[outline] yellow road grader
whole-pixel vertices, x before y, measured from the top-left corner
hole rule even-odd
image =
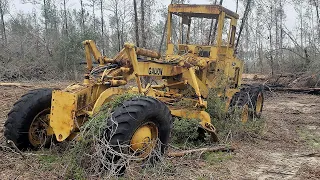
[[[263,105],[263,92],[261,87],[241,88],[241,79],[244,63],[236,57],[235,48],[236,27],[239,16],[235,13],[219,5],[199,5],[171,4],[168,9],[166,54],[162,56],[157,52],[137,47],[132,44],[127,43],[121,51],[112,59],[100,54],[93,40],[87,40],[83,42],[85,53],[87,68],[83,83],[73,84],[62,90],[54,89],[39,89],[33,90],[22,96],[14,105],[8,116],[5,126],[4,134],[7,139],[13,141],[19,149],[36,148],[48,144],[49,137],[53,137],[59,142],[75,139],[83,124],[90,118],[98,114],[105,104],[112,101],[115,96],[126,93],[140,94],[140,96],[123,102],[121,106],[115,108],[111,116],[112,120],[107,122],[116,128],[110,141],[111,144],[128,144],[132,152],[141,151],[139,157],[147,157],[155,146],[156,140],[160,139],[162,154],[169,141],[173,121],[172,116],[188,119],[198,119],[200,128],[209,134],[212,141],[218,141],[216,128],[211,122],[211,117],[206,111],[208,95],[211,89],[216,90],[217,94],[225,103],[226,111],[236,107],[241,110],[240,118],[244,123],[254,116],[260,117]],[[191,26],[194,18],[201,18],[209,20],[215,20],[216,26],[211,27],[215,29],[210,32],[208,39],[201,44],[191,44]],[[175,22],[180,22],[179,42],[175,43],[173,29]],[[140,80],[144,77],[152,77],[157,83],[149,83],[145,84]],[[182,101],[187,101],[189,105],[183,107],[174,105]],[[99,64],[94,66],[93,59]],[[132,81],[136,84],[133,88]]]

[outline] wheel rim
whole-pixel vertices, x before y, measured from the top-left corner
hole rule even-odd
[[[146,158],[151,152],[154,148],[157,142],[158,134],[158,130],[157,126],[153,123],[149,122],[149,123],[143,125],[138,128],[133,135],[130,143],[130,147],[133,152],[134,150],[134,155],[135,155],[140,158]]]
[[[260,92],[257,98],[256,107],[256,113],[260,113],[262,110],[263,98],[261,93]]]
[[[35,116],[30,126],[28,134],[29,141],[34,147],[38,147],[47,144],[50,140],[50,139],[47,134],[47,130],[49,127],[49,121],[50,109],[46,109],[42,111]]]
[[[249,113],[249,107],[247,104],[243,106],[241,114],[241,120],[244,124],[245,123],[248,121]]]

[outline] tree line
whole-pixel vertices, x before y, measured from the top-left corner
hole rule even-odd
[[[160,50],[164,53],[164,42],[162,41],[166,24],[167,12],[167,6],[156,0],[21,0],[21,4],[31,4],[33,9],[30,13],[22,12],[12,13],[11,6],[13,2],[8,0],[0,0],[0,80],[14,80],[18,78],[27,79],[58,79],[62,78],[77,79],[82,77],[80,70],[85,68],[78,64],[84,61],[83,47],[81,42],[86,39],[94,39],[105,56],[112,57],[121,50],[125,42],[134,42],[137,46],[155,50]],[[312,71],[319,69],[319,62],[317,58],[320,52],[319,48],[320,34],[319,0],[252,0],[247,20],[244,26],[238,50],[238,56],[246,61],[246,71],[273,74],[285,72]],[[213,32],[214,26],[213,21],[195,20],[193,24],[190,43],[199,43],[208,41],[208,34]],[[285,11],[288,6],[293,7],[297,18],[295,28],[289,29],[286,25],[286,19],[289,12]],[[234,0],[237,12],[242,18],[248,0]],[[174,19],[173,24],[176,31],[173,35],[174,40],[179,38],[179,21]],[[223,0],[211,0],[210,3],[223,5]],[[188,0],[172,0],[172,3],[188,3]]]

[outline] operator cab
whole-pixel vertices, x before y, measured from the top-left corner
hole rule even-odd
[[[219,5],[198,5],[176,4],[171,4],[169,7],[168,17],[167,42],[167,51],[166,53],[167,57],[176,54],[181,55],[191,53],[199,57],[203,57],[213,59],[217,59],[219,54],[223,54],[234,55],[235,38],[237,21],[239,19],[239,15]],[[173,28],[176,28],[179,27],[180,31],[175,33],[172,33]],[[196,24],[206,24],[203,26],[193,26]]]

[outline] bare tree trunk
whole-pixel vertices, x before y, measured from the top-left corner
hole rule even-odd
[[[92,6],[93,20],[93,25],[94,33],[96,31],[96,27],[95,18],[95,1],[92,1]]]
[[[142,41],[142,47],[145,48],[146,48],[147,44],[146,45],[146,40],[147,36],[146,38],[145,25],[145,5],[144,0],[141,0],[141,25]]]
[[[137,9],[137,5],[136,0],[133,0],[134,7],[134,11],[135,25],[135,34],[136,44],[138,48],[139,46],[139,31],[138,18]]]
[[[6,31],[4,19],[4,2],[1,0],[0,3],[0,13],[1,17],[2,31],[1,29],[2,37],[2,41],[3,41],[5,46],[7,46],[7,40]]]
[[[158,52],[161,54],[162,48],[163,43],[165,35],[167,28],[168,19],[166,17],[166,19],[163,31],[161,37],[160,44]],[[169,4],[172,4],[174,0],[171,0],[171,3]]]
[[[310,64],[311,62],[310,57],[308,53],[307,48],[304,49],[304,50],[306,65],[305,63],[306,67],[307,68]]]
[[[282,49],[283,45],[283,7],[282,0],[280,0],[280,10],[281,8],[280,17],[280,41],[279,45],[280,49],[280,59],[282,63],[283,61],[283,57],[284,59],[283,54],[283,47]]]
[[[303,48],[304,47],[303,38],[303,16],[302,12],[303,14],[302,6],[300,3],[300,35],[301,47]]]
[[[122,50],[121,49],[121,40],[120,25],[119,18],[120,18],[118,14],[118,5],[119,7],[118,1],[115,1],[115,8],[116,24],[117,35],[118,43],[118,51]]]
[[[44,10],[44,14],[45,22],[44,20],[45,26],[45,36],[47,36],[48,30],[48,20],[47,9],[47,5],[46,0],[43,0]]]
[[[217,30],[218,23],[218,19],[217,19],[214,26],[214,31],[213,32],[211,44],[214,43]],[[224,4],[223,3],[223,0],[220,0],[219,6],[220,5]]]
[[[273,53],[272,37],[272,29],[273,13],[273,9],[271,4],[270,9],[270,22],[269,35],[270,51],[270,57],[271,71],[271,75],[274,75],[274,61],[272,53]]]
[[[81,10],[81,30],[83,34],[85,31],[85,27],[84,24],[85,26],[84,17],[84,13],[83,0],[80,0]]]
[[[236,3],[236,13],[238,13],[239,1],[240,0],[237,0]]]
[[[48,8],[47,1],[45,0],[43,0],[44,11],[44,15],[45,21],[44,20],[45,28],[45,36],[44,34],[45,47],[50,57],[52,57],[52,54],[49,48],[49,44],[48,31]]]
[[[278,28],[279,30],[278,25],[279,27],[278,20],[279,22],[278,14],[279,10],[278,12],[278,4],[275,0],[274,4],[275,2],[275,19],[274,17],[275,21],[275,34],[276,32],[275,39],[275,50],[276,48],[275,55],[275,59],[277,62],[279,58],[278,56],[279,54],[277,50],[279,49],[279,33]]]
[[[259,42],[260,40],[259,45],[258,53],[260,68],[260,73],[263,74],[263,68],[264,70],[263,65],[263,46],[260,38]]]
[[[209,35],[208,42],[207,44],[210,45],[211,43],[212,30],[213,28],[214,19],[211,20]],[[217,0],[215,0],[214,4],[218,3],[217,2]]]
[[[121,41],[119,51],[121,50],[124,45],[124,41],[125,35],[124,31],[125,25],[126,9],[127,8],[123,8],[122,18],[121,25],[121,31],[120,33],[121,37]],[[126,6],[125,2],[123,5],[124,6]]]
[[[55,19],[53,23],[54,28],[55,32],[54,31],[55,37],[58,37],[59,36],[58,23],[56,19]],[[53,14],[54,18],[58,17],[57,12],[58,11],[54,11],[54,16]],[[53,9],[57,9],[56,5],[54,3],[53,5]]]
[[[320,40],[320,19],[319,10],[319,6],[318,1],[314,0],[314,2],[316,9],[317,21],[317,25],[318,39],[318,43]]]
[[[105,53],[105,47],[104,32],[104,22],[103,7],[103,0],[100,0],[100,4],[101,18],[101,34],[102,48],[103,56]]]
[[[63,4],[64,2],[63,6],[64,4],[64,15],[65,17],[64,16],[65,24],[65,31],[67,38],[68,36],[68,20],[66,6],[66,0],[64,0]]]

